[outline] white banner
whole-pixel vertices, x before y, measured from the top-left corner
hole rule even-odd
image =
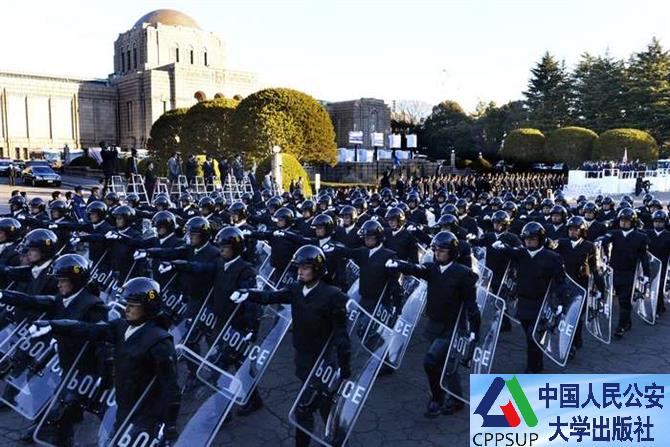
[[[392,134],[388,136],[389,143],[389,147],[393,149],[396,149],[401,148],[401,135],[399,134]]]
[[[362,145],[363,143],[363,132],[361,131],[350,131],[349,134],[349,144],[358,145]]]
[[[415,134],[410,134],[406,136],[407,142],[407,148],[417,148],[417,135]]]
[[[384,145],[384,135],[383,133],[373,132],[370,137],[371,141],[371,146],[374,147],[383,147]]]

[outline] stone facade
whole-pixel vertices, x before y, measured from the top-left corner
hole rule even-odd
[[[384,142],[386,147],[388,141],[388,137],[391,133],[391,113],[389,108],[382,99],[367,98],[363,98],[356,100],[326,103],[326,106],[332,120],[336,134],[337,147],[354,147],[349,142],[349,131],[363,131],[363,148],[371,148],[371,139],[370,135],[374,132],[380,132],[384,133]]]
[[[114,44],[114,73],[104,80],[88,80],[50,76],[0,72],[0,153],[1,157],[28,158],[32,150],[67,146],[74,148],[96,147],[100,140],[125,148],[145,148],[153,122],[165,112],[174,108],[189,107],[199,101],[219,97],[247,96],[257,90],[258,80],[254,73],[228,70],[225,45],[215,34],[201,30],[193,19],[177,11],[169,10],[158,10],[141,17],[130,30],[120,34]]]

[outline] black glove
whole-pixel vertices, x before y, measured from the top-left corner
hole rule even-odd
[[[344,353],[339,355],[339,359],[338,359],[340,371],[340,377],[344,380],[350,378],[351,376],[350,353]]]
[[[186,270],[189,263],[185,260],[174,260],[169,262],[174,266],[176,270],[180,270],[181,271]]]
[[[175,440],[179,437],[179,433],[177,427],[174,425],[167,426],[167,424],[164,429],[164,438],[167,440]]]

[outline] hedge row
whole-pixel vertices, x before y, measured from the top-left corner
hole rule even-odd
[[[579,166],[584,160],[620,160],[627,149],[628,160],[638,159],[645,162],[651,162],[658,159],[658,145],[652,136],[646,132],[635,129],[613,129],[604,132],[599,136],[591,130],[580,127],[565,127],[552,131],[545,136],[539,129],[525,128],[517,129],[510,132],[505,139],[500,151],[500,156],[507,161],[521,163],[550,162],[565,162],[571,167]]]

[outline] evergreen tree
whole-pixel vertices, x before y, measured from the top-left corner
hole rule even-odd
[[[533,126],[543,130],[549,130],[567,125],[571,120],[571,88],[570,77],[567,72],[564,62],[559,62],[547,51],[531,71],[531,77],[528,84],[528,90],[524,92],[531,122]]]
[[[627,74],[627,88],[625,94],[625,115],[626,123],[631,127],[646,130],[660,142],[670,139],[670,56],[662,47],[659,41],[655,37],[644,51],[633,54],[629,60]]]
[[[618,127],[624,124],[623,112],[626,107],[624,94],[626,81],[625,67],[623,61],[616,60],[607,53],[603,56],[594,56],[584,53],[573,74],[573,102],[575,122],[583,126],[594,130],[599,133],[612,128]]]

